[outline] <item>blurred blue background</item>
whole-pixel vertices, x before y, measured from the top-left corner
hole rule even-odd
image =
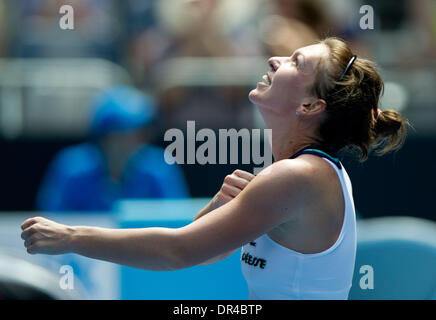
[[[209,200],[218,190],[225,176],[238,168],[252,172],[253,164],[182,165],[172,166],[164,163],[164,133],[172,127],[186,131],[186,121],[195,120],[197,129],[244,128],[264,128],[258,112],[247,99],[248,93],[268,68],[267,57],[286,55],[325,36],[337,36],[346,40],[357,54],[376,61],[386,85],[380,108],[400,110],[413,125],[405,144],[399,152],[379,158],[372,156],[362,165],[353,152],[343,153],[342,160],[352,180],[356,208],[362,220],[385,217],[410,217],[431,223],[436,221],[434,194],[436,146],[436,2],[431,0],[237,0],[74,0],[32,0],[24,1],[0,0],[0,145],[3,155],[0,159],[0,248],[4,251],[57,272],[59,264],[72,264],[80,275],[86,298],[173,298],[178,292],[148,290],[141,285],[150,281],[148,288],[153,288],[166,277],[75,257],[48,257],[42,262],[18,250],[17,229],[22,218],[37,215],[49,216],[76,224],[92,224],[113,227],[147,226],[152,214],[165,219],[152,222],[172,225],[171,219],[163,218],[164,210],[152,210],[147,201],[164,201],[168,199],[193,199],[192,210],[181,212],[173,227],[186,223],[197,213],[198,199]],[[229,298],[244,298],[246,288],[240,277],[238,252],[216,265],[172,274],[167,279],[179,279],[187,298],[200,297],[188,292],[184,278],[189,279],[195,273],[201,281],[195,283],[195,293],[208,273],[233,271],[235,288],[227,292]],[[74,9],[74,30],[62,30],[59,26],[61,5],[71,5]],[[371,5],[374,10],[374,30],[364,30],[359,26],[361,5]],[[138,205],[132,214],[124,210],[129,200]],[[210,285],[219,288],[221,278],[213,276]],[[226,292],[216,288],[216,298]]]

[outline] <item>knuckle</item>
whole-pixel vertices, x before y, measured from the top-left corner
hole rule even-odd
[[[43,217],[37,216],[33,218],[32,221],[34,223],[39,223],[43,221],[44,219]]]
[[[229,196],[223,195],[222,194],[219,198],[219,201],[223,203],[227,203],[229,199]]]
[[[39,221],[37,217],[35,217],[28,219],[25,223],[25,224],[30,225],[28,224],[32,225],[38,222]]]
[[[222,193],[221,196],[222,200],[224,200],[230,197],[231,197],[230,192],[224,192],[226,193]]]

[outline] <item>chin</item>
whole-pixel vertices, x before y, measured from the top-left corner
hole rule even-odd
[[[257,105],[259,102],[259,93],[257,89],[258,88],[255,88],[249,92],[248,97],[249,99],[252,103]]]

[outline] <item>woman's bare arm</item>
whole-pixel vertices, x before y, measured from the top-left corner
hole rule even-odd
[[[219,191],[207,205],[198,213],[194,219],[194,221],[208,213],[218,208],[224,204],[230,201],[238,195],[248,184],[255,176],[248,172],[241,170],[235,170],[231,175],[227,175],[224,180],[223,184]],[[239,249],[237,248],[201,263],[198,265],[209,265],[217,262],[222,260],[226,258]]]
[[[243,191],[231,201],[212,211],[186,226],[178,229],[164,228],[120,229],[109,229],[90,227],[70,227],[42,218],[30,218],[22,224],[22,237],[29,253],[58,254],[71,252],[93,258],[148,270],[176,270],[193,266],[238,248],[284,222],[294,219],[298,215],[301,204],[305,202],[308,192],[305,181],[307,175],[303,174],[304,170],[298,166],[298,159],[285,163],[279,162],[271,166],[269,173],[257,175]]]

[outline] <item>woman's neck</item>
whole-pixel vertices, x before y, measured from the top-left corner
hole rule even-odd
[[[310,134],[308,128],[303,128],[300,124],[296,123],[290,125],[285,122],[285,124],[276,123],[270,126],[272,134],[271,140],[272,146],[272,151],[275,161],[279,161],[290,157],[302,149],[306,147],[311,146],[315,144],[314,140],[310,138]]]
[[[261,113],[267,127],[271,129],[271,145],[274,161],[279,161],[285,159],[287,159],[305,147],[312,146],[317,144],[315,139],[317,127],[317,123],[313,121],[303,120],[297,117],[289,111],[280,113],[274,112],[274,108],[262,106],[258,106],[258,108]]]
[[[278,161],[289,158],[296,153],[306,147],[313,145],[313,143],[309,141],[303,141],[306,139],[298,139],[298,138],[290,140],[289,138],[285,140],[286,139],[276,139],[272,138],[272,150],[274,157],[274,161]]]

